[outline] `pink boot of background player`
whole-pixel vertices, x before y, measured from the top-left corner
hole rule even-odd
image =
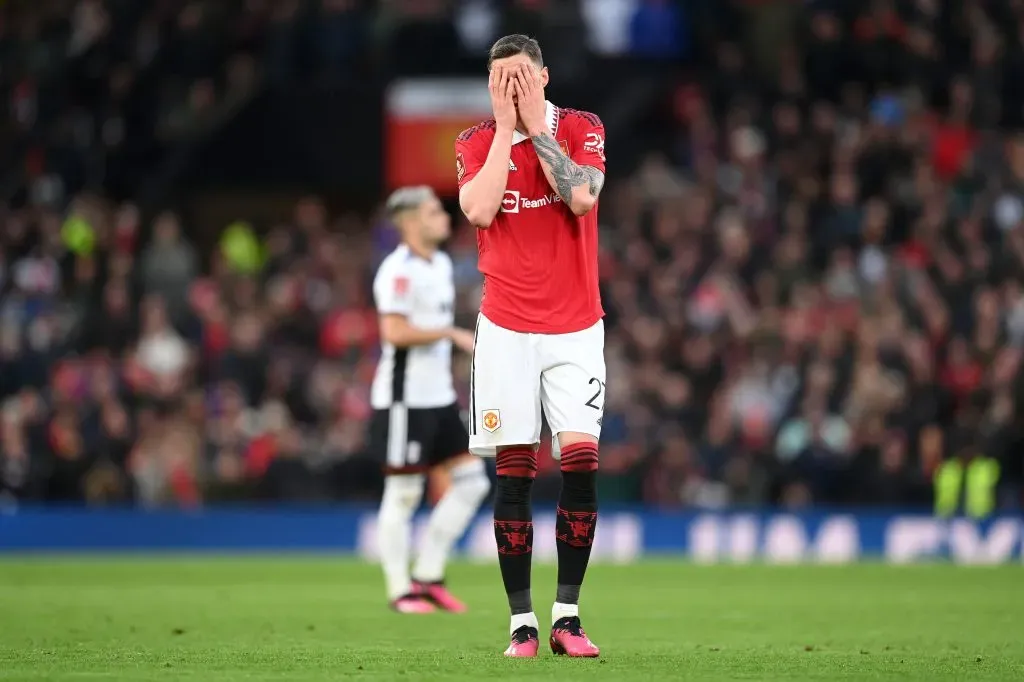
[[[398,598],[391,602],[390,606],[395,612],[406,614],[422,614],[431,613],[435,611],[434,605],[420,594],[409,594]]]
[[[441,610],[453,613],[463,613],[467,611],[467,606],[450,592],[443,583],[415,583],[416,590]]]

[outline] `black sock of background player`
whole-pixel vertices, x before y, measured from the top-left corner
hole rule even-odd
[[[531,490],[536,471],[536,457],[531,448],[504,450],[497,455],[497,481],[494,511],[494,529],[498,552],[499,564],[512,615],[532,612],[531,583],[531,571],[533,536]]]
[[[562,486],[557,510],[556,532],[558,563],[558,584],[556,598],[556,603],[578,604],[580,590],[589,561],[597,522],[597,504],[596,477],[598,454],[593,444],[582,443],[568,446],[561,452]]]

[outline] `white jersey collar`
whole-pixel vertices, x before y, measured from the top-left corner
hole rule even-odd
[[[553,136],[557,134],[558,118],[558,109],[551,102],[546,100],[545,102],[546,108],[545,110],[548,127]],[[515,145],[530,138],[522,133],[518,129],[513,132],[512,144]]]

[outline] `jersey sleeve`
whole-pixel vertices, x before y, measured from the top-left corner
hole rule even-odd
[[[378,314],[395,314],[407,316],[411,314],[413,305],[413,295],[410,277],[403,267],[396,261],[384,261],[374,280],[373,288],[374,298]]]
[[[455,150],[456,171],[459,190],[467,183],[480,171],[486,159],[487,149],[483,148],[481,141],[482,135],[478,134],[474,135],[470,131],[466,131],[456,139]]]
[[[580,166],[591,166],[605,173],[605,131],[603,123],[597,115],[587,112],[579,112],[576,124],[576,142],[573,148],[572,160]]]

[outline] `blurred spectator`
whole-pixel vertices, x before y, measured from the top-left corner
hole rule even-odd
[[[184,239],[176,216],[168,211],[159,216],[155,222],[152,241],[142,252],[139,263],[139,272],[142,279],[143,292],[147,295],[159,296],[172,319],[180,320],[187,307],[189,286],[198,273],[198,261],[192,248]]]
[[[151,296],[142,303],[140,332],[135,361],[140,371],[137,386],[155,395],[165,396],[177,393],[180,389],[189,360],[189,347],[171,325],[164,300],[156,296]]]

